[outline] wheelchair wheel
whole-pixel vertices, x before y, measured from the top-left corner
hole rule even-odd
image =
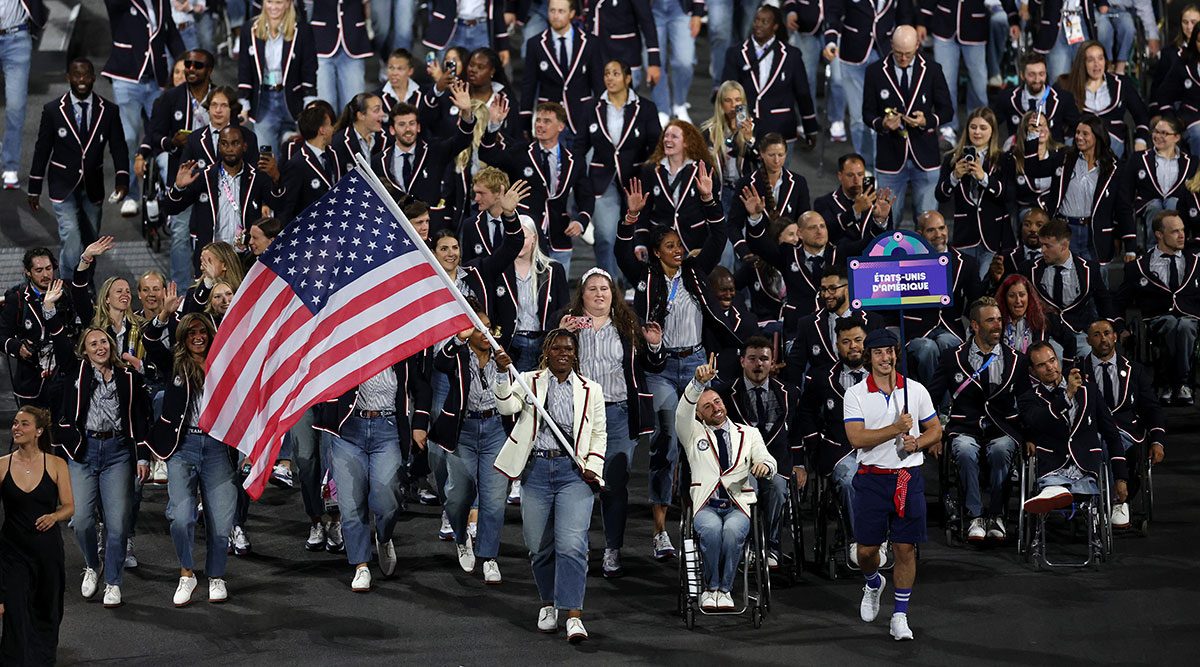
[[[1144,537],[1148,537],[1150,533],[1150,520],[1147,518],[1143,518],[1138,525],[1138,532]]]
[[[684,607],[684,614],[685,626],[689,631],[695,629],[696,613],[695,607],[689,604]]]
[[[751,618],[753,626],[756,629],[761,628],[763,620],[763,612],[757,607],[751,607]]]

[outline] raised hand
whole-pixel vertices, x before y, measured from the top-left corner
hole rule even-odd
[[[697,189],[701,196],[701,201],[711,201],[713,193],[713,183],[712,176],[713,172],[703,160],[696,162],[696,179]]]
[[[495,95],[489,105],[489,122],[498,125],[503,125],[510,111],[508,99],[505,95]]]
[[[469,115],[471,112],[471,99],[468,85],[465,81],[457,80],[450,85],[452,103],[460,110],[460,115],[464,114]]]
[[[519,204],[530,195],[532,189],[528,182],[523,179],[517,179],[501,196],[500,203],[505,214],[511,214],[515,213]]]
[[[94,242],[88,245],[82,254],[82,259],[86,262],[91,262],[97,257],[104,254],[115,247],[115,239],[111,236],[102,236]]]
[[[715,353],[710,353],[708,363],[697,367],[695,374],[695,380],[701,384],[706,384],[717,376],[717,371],[715,365]]]
[[[756,190],[749,186],[745,186],[739,196],[749,217],[753,217],[761,214],[765,209],[765,204],[762,198]]]
[[[159,320],[164,323],[168,322],[171,314],[177,311],[180,301],[178,290],[176,283],[172,282],[166,286],[161,308],[159,312]]]
[[[57,279],[52,281],[50,286],[43,298],[44,307],[48,309],[54,308],[56,303],[60,300],[64,292],[64,284],[62,280]]]
[[[175,186],[179,189],[183,189],[187,187],[198,178],[199,172],[196,160],[189,160],[180,165],[175,180]]]
[[[625,189],[628,213],[637,215],[644,208],[646,201],[646,197],[641,184],[640,178],[634,178],[629,182],[629,187]],[[632,224],[627,219],[625,224]]]

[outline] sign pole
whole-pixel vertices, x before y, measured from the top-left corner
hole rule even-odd
[[[899,336],[900,342],[898,352],[900,373],[905,379],[905,383],[903,387],[903,412],[907,413],[909,404],[908,399],[908,380],[906,346],[905,344],[906,340],[904,318],[905,310],[902,308],[898,310],[899,316]]]

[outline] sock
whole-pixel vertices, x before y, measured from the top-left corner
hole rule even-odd
[[[877,571],[869,575],[865,576],[865,579],[867,587],[876,590],[882,587],[883,583],[881,575]]]
[[[894,613],[907,613],[908,605],[912,590],[911,588],[894,588]]]

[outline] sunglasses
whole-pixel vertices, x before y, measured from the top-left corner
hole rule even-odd
[[[205,69],[208,67],[208,63],[204,61],[192,60],[185,60],[184,62],[185,68],[196,69]]]

